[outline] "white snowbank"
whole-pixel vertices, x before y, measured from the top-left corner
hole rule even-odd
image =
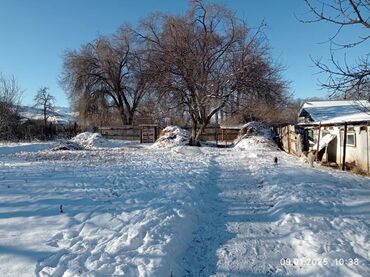
[[[261,149],[262,148],[277,149],[277,145],[273,140],[274,135],[272,129],[266,125],[259,122],[253,121],[244,125],[241,130],[238,138],[234,142],[234,146],[236,149],[247,150]]]
[[[188,131],[177,126],[167,126],[166,128],[161,131],[161,134],[159,138],[152,146],[152,148],[171,148],[173,147],[187,145],[189,141],[190,136]]]
[[[79,134],[69,141],[77,143],[85,148],[103,148],[114,147],[117,145],[111,141],[106,139],[99,133],[84,132],[84,133]]]

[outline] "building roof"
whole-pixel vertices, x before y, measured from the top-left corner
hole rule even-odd
[[[305,102],[302,106],[299,112],[298,117],[300,118],[298,125],[308,125],[329,124],[338,124],[346,122],[349,123],[363,122],[370,121],[370,102],[366,100],[343,100],[341,101],[317,101]]]

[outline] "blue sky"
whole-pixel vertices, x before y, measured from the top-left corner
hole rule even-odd
[[[153,11],[164,11],[172,13],[181,13],[187,9],[188,0],[138,0],[134,1],[118,0],[65,0],[61,1],[53,0],[0,0],[0,72],[6,75],[13,74],[18,80],[20,85],[24,91],[23,104],[32,105],[32,100],[38,88],[45,86],[49,87],[52,94],[56,96],[57,105],[68,106],[68,101],[65,93],[59,85],[57,80],[62,70],[62,57],[65,49],[77,49],[82,44],[94,39],[97,35],[113,33],[121,25],[128,22],[133,25]],[[336,32],[334,27],[328,24],[305,24],[298,22],[294,15],[303,16],[307,12],[307,8],[302,0],[258,0],[225,0],[217,2],[222,2],[237,12],[238,17],[246,19],[251,27],[256,27],[263,19],[268,25],[266,31],[272,50],[273,58],[283,64],[286,68],[283,74],[284,78],[291,82],[291,89],[295,96],[300,98],[318,96],[325,96],[325,92],[320,90],[317,80],[326,77],[318,74],[318,70],[313,66],[310,57],[322,57],[325,61],[329,56],[329,44],[321,44]],[[352,52],[354,56],[361,50],[356,49]],[[347,34],[343,33],[342,39],[346,39]]]

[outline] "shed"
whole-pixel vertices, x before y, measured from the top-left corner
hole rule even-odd
[[[369,163],[369,158],[370,154],[369,150],[370,138],[369,134],[370,130],[370,102],[366,100],[344,100],[340,101],[317,101],[305,102],[300,109],[298,116],[298,125],[305,130],[310,150],[316,150],[318,159],[324,161],[336,163],[344,168],[348,165],[355,165],[368,173],[370,172]]]

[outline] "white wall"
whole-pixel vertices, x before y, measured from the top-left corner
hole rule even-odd
[[[362,126],[355,126],[354,129],[356,136],[356,146],[347,145],[346,150],[346,162],[352,163],[351,162],[355,161],[357,166],[358,166],[364,171],[368,172],[368,167],[370,156],[370,127],[368,127],[364,130],[360,130]],[[335,129],[330,132],[337,135],[337,163],[341,165],[343,157],[343,143],[342,139],[340,135],[340,130],[337,126],[333,128]]]

